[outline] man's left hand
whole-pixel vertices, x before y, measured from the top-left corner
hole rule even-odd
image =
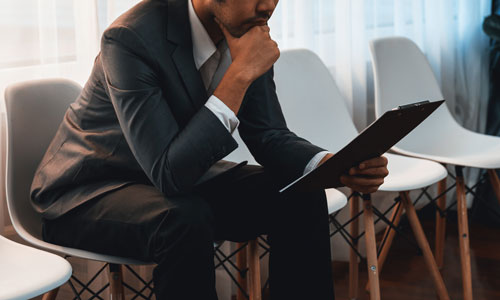
[[[346,175],[341,176],[340,181],[346,186],[357,192],[368,194],[376,192],[380,186],[384,183],[384,179],[389,173],[387,166],[388,161],[386,157],[380,156],[360,163],[359,166],[351,168]],[[326,155],[320,162],[318,166],[322,164],[334,155],[330,153]]]
[[[362,162],[356,167],[351,168],[346,175],[341,176],[340,181],[346,186],[357,192],[367,194],[376,192],[384,182],[384,178],[389,174],[387,167],[388,161],[386,157],[381,156]]]

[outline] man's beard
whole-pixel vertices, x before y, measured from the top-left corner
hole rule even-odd
[[[236,38],[240,38],[255,26],[260,26],[263,24],[259,24],[263,21],[261,20],[266,20],[266,26],[267,24],[267,20],[269,20],[270,16],[270,15],[265,14],[261,14],[245,21],[240,25],[236,27],[228,24],[223,24],[223,25],[232,36]]]

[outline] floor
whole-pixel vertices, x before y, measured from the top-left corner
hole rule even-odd
[[[432,281],[427,270],[423,257],[418,254],[417,250],[402,238],[396,238],[380,278],[381,290],[381,297],[385,300],[399,299],[412,300],[437,299]],[[500,228],[494,228],[472,223],[470,227],[472,272],[474,300],[487,300],[500,299]],[[447,232],[444,267],[441,272],[451,299],[463,299],[462,291],[459,247],[458,249],[456,218],[451,217],[447,225]],[[334,263],[334,271],[336,295],[337,300],[348,299],[348,263]],[[369,294],[364,290],[367,280],[366,264],[361,264],[360,269],[360,278],[359,299],[369,299]],[[434,238],[434,221],[430,219],[423,219],[422,223],[432,249]],[[403,225],[406,233],[411,237],[411,230],[408,225]]]

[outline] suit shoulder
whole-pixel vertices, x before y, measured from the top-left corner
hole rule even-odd
[[[139,3],[118,17],[104,32],[103,37],[115,37],[115,32],[119,31],[124,28],[126,28],[132,31],[146,43],[150,41],[157,41],[166,35],[166,30],[168,19],[168,6],[166,0],[144,0]]]

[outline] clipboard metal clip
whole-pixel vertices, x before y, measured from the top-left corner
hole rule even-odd
[[[427,101],[423,101],[410,104],[400,106],[399,105],[397,109],[400,110],[411,108],[417,107],[422,105],[430,103],[430,101],[426,100]]]

